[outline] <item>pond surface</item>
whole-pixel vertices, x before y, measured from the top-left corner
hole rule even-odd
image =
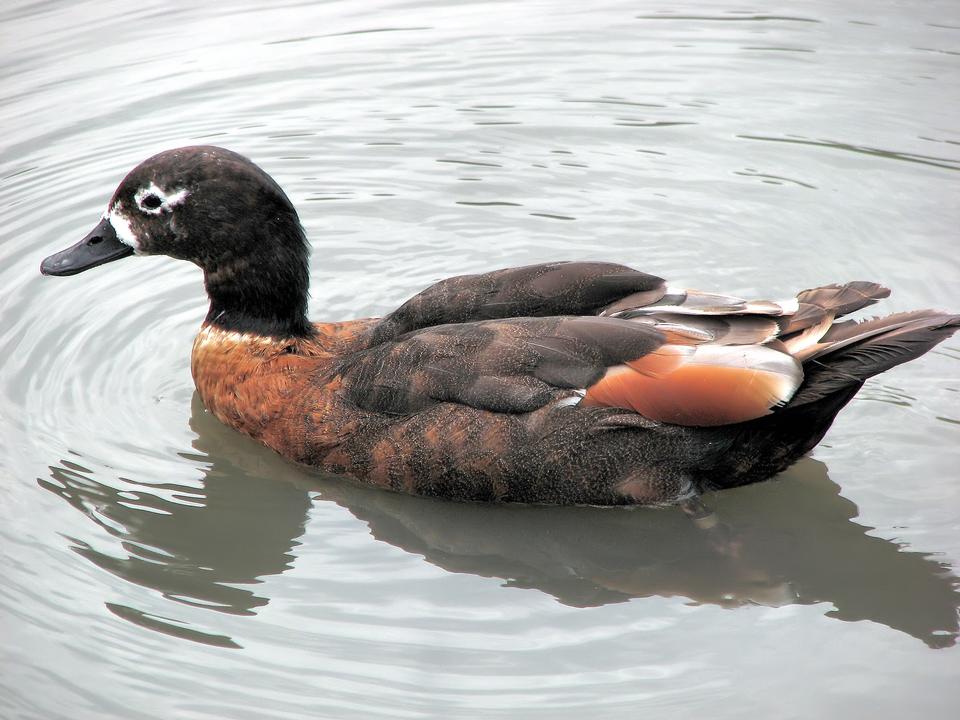
[[[71,278],[40,278],[40,258],[78,240],[94,225],[118,181],[137,162],[162,149],[190,143],[217,143],[249,155],[274,175],[298,206],[313,246],[311,315],[326,320],[383,314],[436,278],[554,259],[607,259],[664,276],[680,285],[764,297],[838,280],[872,279],[894,288],[882,312],[933,306],[960,312],[960,125],[960,6],[954,0],[734,5],[722,2],[332,2],[320,4],[67,2],[5,2],[0,14],[3,150],[0,159],[0,577],[0,718],[289,718],[954,717],[960,693],[960,571],[960,342],[956,337],[919,360],[870,381],[813,454],[772,483],[708,496],[720,530],[702,531],[673,510],[465,506],[400,496],[301,471],[214,421],[195,398],[189,371],[189,347],[206,308],[198,269],[163,258],[133,258]]]

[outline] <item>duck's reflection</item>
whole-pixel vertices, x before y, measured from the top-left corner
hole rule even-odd
[[[195,396],[191,421],[197,458],[210,463],[201,488],[184,489],[196,498],[164,500],[154,495],[135,496],[97,482],[70,461],[51,469],[53,480],[39,481],[120,538],[128,556],[119,559],[78,542],[75,549],[97,565],[126,580],[158,590],[170,599],[232,613],[251,614],[269,599],[245,587],[288,568],[311,501],[307,493],[342,506],[369,525],[373,537],[413,553],[446,570],[504,579],[508,585],[540,590],[571,606],[592,606],[650,596],[683,596],[695,602],[732,606],[748,603],[772,606],[829,602],[836,607],[828,615],[845,621],[871,620],[912,635],[932,647],[954,645],[957,636],[960,581],[948,565],[866,533],[870,529],[851,521],[858,510],[828,477],[825,464],[809,459],[800,462],[779,481],[711,495],[715,516],[693,522],[678,509],[562,508],[451,503],[399,495],[305,472],[233,432],[208,415]],[[136,621],[132,608],[114,612]],[[160,628],[178,635],[192,636],[175,628]]]

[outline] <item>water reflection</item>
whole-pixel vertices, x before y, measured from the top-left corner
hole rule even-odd
[[[301,489],[272,479],[269,474],[258,474],[248,450],[247,463],[232,463],[233,447],[222,446],[223,435],[202,432],[203,409],[196,401],[192,425],[201,433],[194,445],[199,453],[186,456],[202,462],[216,458],[204,472],[203,481],[195,487],[170,483],[144,486],[131,479],[129,488],[99,482],[90,469],[71,459],[50,468],[50,479],[38,478],[39,485],[65,499],[120,542],[120,548],[99,549],[77,538],[70,538],[72,549],[101,568],[126,581],[158,591],[164,597],[181,603],[238,615],[252,615],[270,599],[245,586],[259,584],[265,576],[280,574],[290,567],[297,539],[303,532],[310,499]],[[193,629],[173,618],[154,615],[116,603],[106,603],[111,612],[138,625],[209,644],[237,647],[230,638]]]
[[[857,505],[841,497],[824,464],[808,458],[794,467],[783,481],[713,495],[708,499],[718,524],[708,529],[693,523],[677,510],[489,506],[427,501],[340,484],[317,485],[323,498],[334,500],[368,523],[374,537],[412,552],[449,571],[504,578],[510,586],[536,588],[571,606],[593,606],[651,596],[683,596],[695,602],[726,606],[834,603],[830,616],[845,621],[871,620],[912,635],[934,648],[954,645],[957,636],[960,581],[947,565],[866,532],[871,529],[850,521],[857,516]]]
[[[368,525],[374,538],[413,553],[446,570],[504,579],[509,586],[538,589],[571,606],[594,606],[652,596],[682,596],[694,602],[725,606],[833,603],[828,616],[847,621],[871,620],[916,637],[931,647],[953,646],[957,636],[960,581],[949,565],[866,533],[871,528],[852,522],[858,507],[841,495],[823,463],[806,458],[779,481],[712,495],[707,501],[716,511],[713,517],[695,524],[678,510],[567,508],[463,504],[409,497],[305,472],[235,434],[206,414],[195,395],[190,426],[197,434],[194,457],[210,463],[200,488],[165,486],[174,499],[117,489],[95,481],[91,473],[72,461],[61,461],[40,484],[69,502],[120,540],[126,555],[118,558],[75,540],[73,548],[98,566],[127,581],[160,591],[168,599],[234,614],[253,614],[270,599],[244,587],[289,568],[305,524],[311,499],[336,502]],[[111,611],[138,624],[196,640],[230,646],[229,638],[207,636],[126,607],[110,605]]]

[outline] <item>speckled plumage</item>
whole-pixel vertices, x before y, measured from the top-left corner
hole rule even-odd
[[[211,307],[193,347],[191,368],[205,407],[223,422],[294,461],[404,492],[466,500],[601,504],[672,503],[707,489],[758,482],[784,469],[815,445],[868,377],[920,355],[960,327],[960,317],[929,310],[859,323],[834,319],[873,303],[889,292],[875,283],[857,282],[806,290],[787,302],[749,301],[668,287],[663,279],[608,262],[550,263],[451,278],[427,288],[384,318],[313,324],[307,320],[308,247],[293,206],[276,183],[249,160],[220,148],[201,146],[167,151],[140,164],[120,184],[100,224],[82,242],[43,261],[45,274],[69,275],[130,254],[165,254],[201,266]]]

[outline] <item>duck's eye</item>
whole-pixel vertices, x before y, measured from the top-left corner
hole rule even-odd
[[[184,187],[172,192],[167,192],[150,182],[150,185],[142,188],[137,191],[133,198],[136,205],[141,211],[150,215],[160,215],[164,212],[170,212],[176,206],[182,203],[188,197],[189,193]]]

